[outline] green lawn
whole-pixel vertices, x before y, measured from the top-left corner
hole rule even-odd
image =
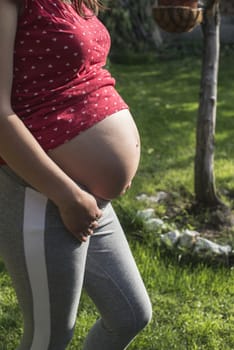
[[[123,64],[111,64],[111,69],[118,82],[118,89],[130,105],[142,138],[142,158],[138,174],[133,183],[132,190],[123,198],[116,200],[114,204],[126,229],[130,243],[149,292],[153,306],[153,318],[151,323],[135,340],[128,349],[133,350],[234,350],[234,270],[230,267],[207,265],[201,262],[178,261],[176,257],[157,248],[157,232],[146,233],[140,222],[135,221],[135,212],[146,205],[135,200],[136,195],[143,192],[151,194],[161,190],[171,193],[173,207],[180,218],[186,215],[185,226],[189,221],[186,205],[193,199],[193,166],[195,142],[195,134],[200,75],[200,59],[196,57],[188,57],[175,60],[157,60],[153,63],[145,62],[137,65]],[[232,77],[233,69],[233,56],[221,57],[220,69],[215,161],[216,184],[220,194],[229,206],[233,206],[234,180],[234,138],[233,97],[234,85]],[[0,263],[0,350],[15,350],[22,330],[21,318],[13,290],[3,264]],[[81,345],[87,331],[98,315],[90,300],[83,293],[79,311],[79,317],[74,338],[68,350],[81,350]],[[164,218],[168,209],[164,203],[154,207],[157,215]],[[192,218],[191,223],[195,229],[201,225]]]

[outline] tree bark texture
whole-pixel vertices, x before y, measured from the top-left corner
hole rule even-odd
[[[204,9],[204,20],[202,24],[203,36],[204,43],[203,48],[202,66],[200,92],[200,101],[197,124],[196,143],[195,170],[195,195],[197,203],[209,207],[217,206],[221,202],[216,193],[214,170],[214,149],[215,129],[216,119],[217,87],[219,62],[220,42],[219,34],[220,30],[220,20],[219,1],[213,1],[212,7]]]

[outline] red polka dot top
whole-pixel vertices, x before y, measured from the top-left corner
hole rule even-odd
[[[84,9],[89,16],[85,18],[79,16],[71,4],[66,3],[61,0],[24,0],[25,6],[23,13],[19,18],[15,42],[14,63],[14,73],[12,93],[12,104],[14,112],[18,115],[41,145],[45,151],[64,143],[109,115],[128,107],[119,95],[115,89],[115,81],[108,71],[104,68],[110,45],[110,38],[107,30],[101,22],[88,9]]]

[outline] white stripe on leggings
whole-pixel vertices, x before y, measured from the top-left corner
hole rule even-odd
[[[32,344],[30,350],[47,350],[50,342],[50,315],[49,292],[46,267],[44,243],[45,218],[47,199],[43,195],[28,187],[27,187],[25,192],[24,215],[24,222],[23,226],[24,242],[25,256],[28,273],[32,291],[33,303],[34,331]]]

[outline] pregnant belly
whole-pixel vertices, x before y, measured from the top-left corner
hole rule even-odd
[[[83,185],[93,194],[97,197],[110,200],[124,193],[130,185],[138,167],[140,156],[140,141],[138,131],[129,110],[124,110],[111,115],[106,118],[89,129],[83,132],[69,142],[49,151],[49,156],[75,181]]]

